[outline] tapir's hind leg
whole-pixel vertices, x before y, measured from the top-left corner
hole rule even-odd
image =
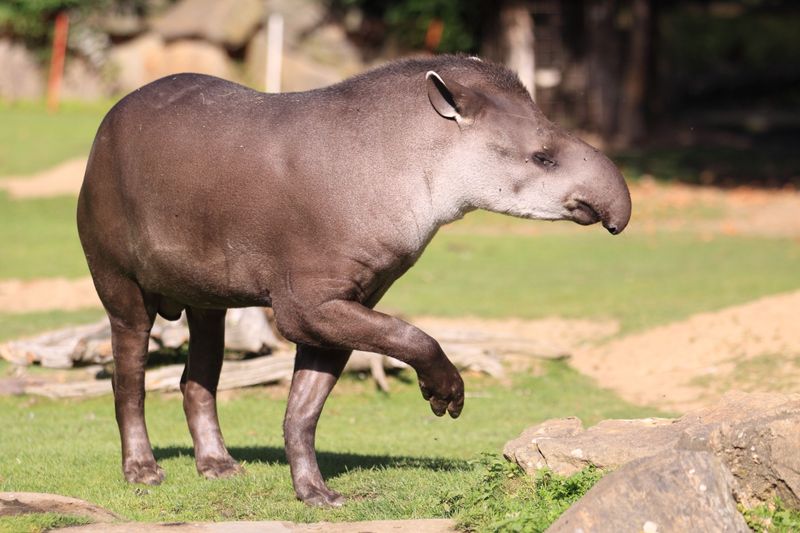
[[[156,310],[154,297],[144,293],[135,282],[121,275],[106,272],[100,273],[93,269],[95,286],[110,318],[114,364],[113,384],[116,417],[121,437],[123,474],[127,481],[154,485],[163,482],[164,473],[155,460],[146,428],[144,413],[145,389],[145,365],[147,360],[149,336]]]
[[[214,310],[196,309],[191,307],[186,309],[190,332],[189,357],[180,385],[184,396],[184,409],[194,444],[196,465],[198,472],[207,478],[229,477],[242,471],[242,467],[231,457],[225,446],[218,420],[216,405],[216,393],[223,360],[224,348],[224,326],[226,310]]]
[[[319,469],[315,452],[315,436],[316,428],[324,403],[339,377],[350,355],[351,351],[332,350],[298,345],[294,371],[284,424],[285,448],[297,497],[306,503],[313,505],[341,506],[344,502],[344,498],[326,486]]]

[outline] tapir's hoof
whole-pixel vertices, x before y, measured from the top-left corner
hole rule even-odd
[[[419,384],[423,398],[429,402],[433,413],[437,416],[442,416],[447,412],[452,418],[456,418],[460,415],[464,405],[464,386],[463,381],[457,370],[451,364],[451,373],[444,378],[433,381],[423,379],[420,375]]]
[[[165,472],[156,462],[131,462],[123,468],[124,477],[128,482],[149,485],[158,485],[162,483],[165,478]]]
[[[346,500],[344,496],[326,488],[312,487],[302,493],[298,493],[298,498],[306,504],[310,506],[321,507],[333,507],[337,508],[343,506]]]
[[[214,457],[197,460],[197,471],[203,476],[208,479],[228,478],[240,474],[244,472],[244,468],[228,455],[227,457]]]

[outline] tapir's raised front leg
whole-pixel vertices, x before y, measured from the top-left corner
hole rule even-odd
[[[275,306],[278,327],[286,338],[299,344],[347,350],[359,350],[387,355],[410,365],[417,373],[422,396],[430,402],[432,411],[439,417],[447,412],[454,418],[458,417],[463,407],[464,399],[464,388],[463,381],[457,370],[444,353],[437,341],[419,329],[399,319],[370,309],[355,301],[345,300],[329,300],[321,304],[298,307],[290,311],[282,305]]]
[[[463,382],[457,370],[447,358],[435,340],[417,328],[403,321],[368,308],[357,302],[344,300],[330,300],[322,304],[296,309],[291,313],[279,304],[275,310],[278,326],[284,336],[298,343],[297,357],[284,426],[285,444],[296,494],[304,502],[314,505],[342,505],[344,499],[325,485],[318,466],[314,448],[316,426],[326,398],[336,382],[350,354],[353,349],[385,354],[408,363],[416,370],[423,396],[429,402],[434,413],[441,417],[447,410],[453,418],[459,416],[464,402]]]
[[[298,498],[311,505],[341,506],[344,502],[344,498],[326,486],[319,469],[315,452],[315,436],[317,423],[328,395],[337,381],[351,353],[347,350],[331,350],[302,345],[298,345],[293,376],[284,424],[285,447],[295,490]]]

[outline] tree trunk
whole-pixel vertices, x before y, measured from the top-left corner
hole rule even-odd
[[[591,0],[586,10],[587,52],[587,108],[590,127],[606,139],[612,139],[617,130],[617,121],[621,86],[619,62],[620,49],[618,32],[615,26],[615,18],[617,11],[617,2],[613,0]]]
[[[652,13],[650,0],[633,0],[631,5],[633,18],[630,34],[628,61],[620,110],[619,134],[618,139],[619,143],[626,146],[642,138],[645,132],[645,96],[647,92],[651,38],[651,21]]]
[[[534,26],[528,2],[517,0],[507,0],[500,3],[496,20],[493,16],[487,29],[481,52],[486,58],[503,63],[516,73],[531,95],[535,98],[535,63],[534,40]]]

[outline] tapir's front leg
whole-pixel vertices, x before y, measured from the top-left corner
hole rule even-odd
[[[443,352],[437,341],[419,329],[401,320],[368,308],[357,302],[346,300],[330,300],[323,303],[294,309],[290,312],[284,307],[276,306],[277,325],[285,337],[299,344],[348,350],[359,350],[387,355],[409,364],[417,373],[420,387],[424,398],[429,401],[433,412],[440,417],[447,411],[453,418],[458,417],[463,407],[464,399],[463,381],[457,370]]]
[[[434,414],[441,416],[447,411],[454,418],[460,415],[464,400],[464,386],[458,371],[447,358],[435,340],[414,326],[393,317],[375,311],[353,301],[341,300],[330,300],[322,304],[290,309],[276,301],[276,322],[282,334],[299,345],[284,427],[286,450],[291,469],[296,495],[305,502],[316,505],[341,505],[345,499],[326,487],[319,470],[314,449],[314,440],[316,425],[324,403],[343,368],[352,349],[385,354],[407,363],[416,369],[423,397],[429,401]]]
[[[312,505],[341,506],[344,501],[343,497],[328,488],[324,482],[318,466],[315,451],[315,435],[317,423],[327,397],[338,379],[350,355],[350,351],[330,350],[302,345],[298,345],[294,371],[284,424],[284,434],[287,458],[289,462],[294,486],[298,499]]]

